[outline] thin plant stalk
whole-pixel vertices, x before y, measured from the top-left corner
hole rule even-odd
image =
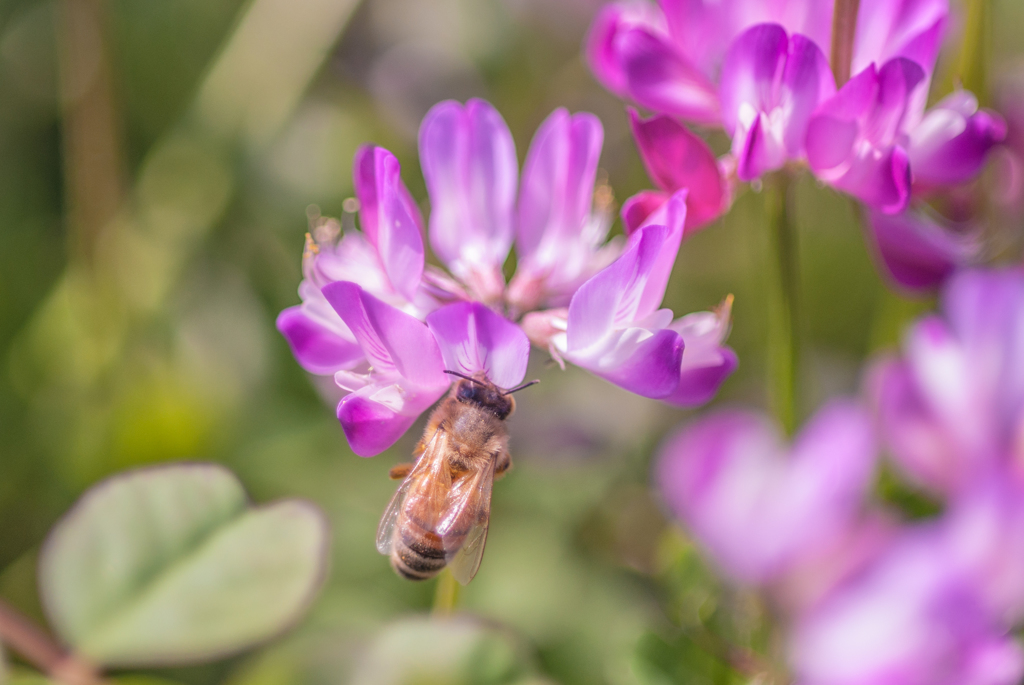
[[[790,434],[795,430],[797,417],[797,391],[800,353],[800,333],[798,237],[791,210],[791,178],[785,170],[771,178],[766,200],[771,258],[771,275],[769,289],[769,367],[771,378],[772,405],[781,423]]]
[[[963,41],[957,67],[959,86],[974,93],[983,105],[987,99],[987,75],[990,52],[992,27],[991,4],[990,0],[969,0],[965,25]]]
[[[860,0],[834,0],[831,53],[831,62],[837,87],[841,87],[850,79],[854,41]]]
[[[459,584],[449,570],[445,568],[440,573],[437,580],[432,610],[434,616],[442,617],[451,615],[457,605],[459,593]]]
[[[0,599],[0,642],[8,646],[41,671],[55,680],[68,685],[100,685],[103,681],[95,667],[73,654],[62,649],[45,631],[5,602]]]

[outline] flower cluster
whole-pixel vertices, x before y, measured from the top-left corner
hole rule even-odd
[[[520,180],[513,138],[501,116],[485,101],[471,99],[468,103],[442,102],[429,111],[419,130],[420,159],[430,198],[429,245],[447,270],[425,264],[424,219],[401,179],[399,161],[383,147],[365,146],[356,155],[353,172],[361,231],[342,232],[337,221],[319,220],[307,238],[300,289],[302,304],[282,311],[277,322],[300,364],[312,374],[331,375],[345,393],[337,413],[354,452],[367,457],[390,447],[451,384],[445,370],[467,374],[484,373],[500,387],[511,388],[524,378],[531,340],[563,364],[565,359],[635,393],[685,407],[707,402],[738,361],[723,343],[730,325],[730,298],[720,308],[675,319],[670,310],[659,308],[689,219],[686,189],[665,198],[663,209],[628,227],[626,239],[606,241],[611,222],[607,188],[594,189],[604,130],[594,115],[556,110],[541,124],[527,154]],[[502,270],[514,243],[518,269],[507,284]]]
[[[957,90],[927,111],[925,105],[948,14],[948,0],[865,0],[860,3],[849,64],[829,65],[833,3],[811,0],[750,2],[746,0],[659,0],[658,6],[638,0],[608,6],[595,20],[587,45],[587,57],[597,78],[613,92],[657,113],[651,120],[633,115],[634,136],[652,178],[665,192],[687,187],[703,221],[727,209],[730,184],[752,181],[773,170],[796,164],[807,166],[818,179],[862,201],[869,209],[871,231],[885,266],[900,285],[912,289],[933,287],[977,253],[977,244],[923,212],[923,201],[936,191],[968,181],[978,173],[992,147],[1004,139],[1007,127],[999,115],[980,108],[972,93]],[[722,128],[732,141],[731,151],[717,162],[705,143],[676,119]],[[632,208],[631,219],[637,222],[657,205],[657,196]],[[849,69],[849,82],[837,84],[832,72],[838,66]]]
[[[732,411],[706,417],[669,440],[662,449],[656,476],[666,501],[722,570],[737,581],[762,587],[785,613],[789,627],[788,658],[798,682],[820,685],[857,685],[871,683],[967,683],[1009,685],[1024,676],[1024,651],[1009,632],[1024,621],[1024,296],[1024,270],[964,271],[951,278],[943,295],[944,316],[927,315],[908,331],[902,356],[878,360],[868,382],[871,411],[853,402],[835,402],[820,411],[787,448],[769,422],[758,415]],[[880,439],[902,475],[939,496],[946,507],[938,518],[905,524],[868,494]]]

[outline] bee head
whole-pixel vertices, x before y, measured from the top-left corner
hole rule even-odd
[[[469,404],[474,404],[494,414],[497,418],[504,420],[511,416],[515,409],[515,401],[511,394],[540,381],[533,381],[509,390],[503,390],[491,382],[486,377],[478,378],[470,377],[454,371],[446,370],[446,373],[459,377],[454,395],[459,402]]]
[[[515,403],[513,398],[502,393],[500,389],[488,382],[475,379],[466,380],[458,380],[455,395],[459,402],[470,404],[474,404],[492,413],[498,418],[503,420],[509,417],[514,411]]]

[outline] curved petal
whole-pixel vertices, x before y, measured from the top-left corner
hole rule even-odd
[[[711,400],[722,383],[738,367],[738,359],[734,351],[724,345],[724,341],[728,335],[731,325],[732,296],[731,295],[714,311],[691,313],[672,323],[670,328],[681,334],[685,345],[681,368],[680,382],[675,392],[662,400],[676,406],[692,407],[701,405]]]
[[[679,384],[679,372],[684,346],[681,336],[673,330],[663,329],[652,332],[642,328],[629,328],[612,332],[598,343],[584,350],[569,352],[563,355],[569,361],[629,391],[642,396],[658,399],[670,395]]]
[[[513,216],[517,185],[518,164],[513,139],[504,121],[495,109],[484,100],[472,99],[464,106],[454,101],[445,101],[434,106],[422,121],[419,136],[420,161],[431,200],[430,240],[433,250],[458,277],[465,278],[475,269],[501,269],[514,238]]]
[[[723,63],[719,85],[722,123],[727,133],[733,137],[741,124],[741,110],[745,107],[756,113],[770,111],[776,104],[777,85],[785,66],[789,41],[785,29],[777,24],[762,24],[753,27],[739,35],[730,46]],[[751,126],[753,122],[747,121],[745,127]]]
[[[906,209],[910,201],[911,179],[910,165],[905,151],[900,146],[894,146],[886,150],[868,150],[850,161],[845,173],[830,181],[833,186],[845,191],[869,205],[887,214],[898,214]]]
[[[789,157],[798,159],[803,153],[807,127],[812,115],[819,104],[834,95],[836,91],[834,78],[827,59],[821,49],[805,36],[794,34],[789,39],[789,51],[781,83],[780,103],[787,115],[783,127],[783,140]]]
[[[653,110],[679,116],[698,123],[710,124],[717,123],[719,115],[718,98],[714,87],[710,80],[673,47],[665,38],[645,28],[631,28],[617,35],[615,41],[615,50],[621,54],[629,92],[638,103]]]
[[[961,92],[949,96],[927,112],[921,122],[910,133],[908,152],[913,171],[915,184],[936,185],[951,185],[966,182],[979,173],[991,149],[1006,138],[1006,122],[996,113],[978,109],[976,100],[971,93]]]
[[[578,237],[586,221],[590,215],[598,162],[603,140],[603,129],[597,117],[585,111],[572,116],[564,108],[558,108],[539,127],[530,146],[524,165],[519,200],[518,225],[516,248],[520,259],[531,257],[545,238],[566,240]]]
[[[478,302],[458,302],[436,310],[427,316],[427,324],[439,346],[447,369],[471,375],[482,371],[496,385],[503,388],[511,388],[519,384],[525,375],[529,354],[530,342],[519,327]]]
[[[686,356],[689,346],[684,336],[684,351],[682,363],[682,369],[676,390],[668,396],[661,398],[664,402],[679,407],[691,408],[703,405],[712,400],[725,380],[738,368],[738,357],[730,347],[721,347],[718,352],[718,360],[701,366],[688,366]]]
[[[854,521],[872,474],[875,452],[870,423],[862,410],[848,403],[835,402],[820,411],[800,433],[789,451],[782,445],[776,428],[759,415],[736,411],[721,412],[703,419],[671,437],[659,451],[655,477],[669,507],[680,518],[719,565],[733,577],[746,582],[763,583],[776,578],[796,562],[823,550]]]
[[[644,120],[631,108],[629,114],[634,138],[649,176],[663,190],[672,192],[685,188],[689,191],[687,198],[687,226],[693,228],[703,226],[723,213],[726,202],[725,184],[713,153],[708,145],[698,136],[670,117],[661,115]],[[623,217],[629,215],[635,220],[638,216],[638,208],[635,204],[623,207]],[[644,196],[642,208],[653,210],[650,196]]]
[[[392,446],[410,428],[417,418],[417,414],[409,415],[400,413],[386,405],[364,396],[361,390],[344,397],[338,405],[337,415],[350,446],[357,455],[363,457],[375,456]]]
[[[414,386],[442,391],[449,385],[438,346],[427,327],[417,319],[379,300],[361,289],[358,285],[348,282],[337,282],[325,286],[322,290],[325,297],[352,332],[374,370],[381,375],[396,374]]]
[[[882,64],[896,57],[904,57],[915,61],[926,70],[926,78],[930,79],[941,44],[944,26],[949,9],[948,0],[860,0],[851,73],[858,73],[872,63]]]
[[[303,305],[286,308],[277,317],[276,326],[288,343],[296,359],[305,370],[318,375],[329,375],[342,368],[349,368],[363,359],[364,355],[358,344],[351,337],[346,337],[308,316],[303,312]]]
[[[584,52],[588,63],[598,80],[607,88],[620,97],[629,97],[627,77],[624,68],[624,58],[616,42],[619,35],[634,27],[645,27],[653,31],[664,31],[664,18],[653,5],[647,2],[628,2],[624,3],[608,3],[598,12],[584,42]]]
[[[625,234],[629,236],[642,226],[650,222],[652,215],[665,205],[669,199],[669,195],[663,192],[647,190],[630,197],[623,204],[620,212]]]
[[[868,226],[882,263],[893,280],[900,286],[911,291],[926,291],[939,287],[957,268],[965,265],[978,255],[980,244],[971,234],[958,234],[952,230],[942,226],[925,215],[911,210],[893,215],[871,210],[868,214]]]
[[[388,151],[380,147],[364,146],[357,152],[353,174],[356,192],[360,202],[361,227],[368,240],[377,250],[389,280],[396,291],[408,300],[413,300],[419,287],[424,267],[424,248],[422,236],[422,220],[419,210],[401,179],[399,161]]]

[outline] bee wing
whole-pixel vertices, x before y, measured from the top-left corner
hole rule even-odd
[[[443,458],[447,444],[447,434],[442,428],[438,428],[426,446],[423,453],[403,480],[390,501],[382,517],[377,530],[376,545],[379,552],[384,555],[390,555],[395,528],[401,511],[414,481],[431,471],[435,471],[444,466]]]
[[[454,483],[449,495],[448,510],[439,531],[446,550],[446,562],[454,578],[462,585],[468,584],[478,571],[485,548],[489,524],[491,495],[495,472],[495,460],[491,459],[485,468],[459,482]]]

